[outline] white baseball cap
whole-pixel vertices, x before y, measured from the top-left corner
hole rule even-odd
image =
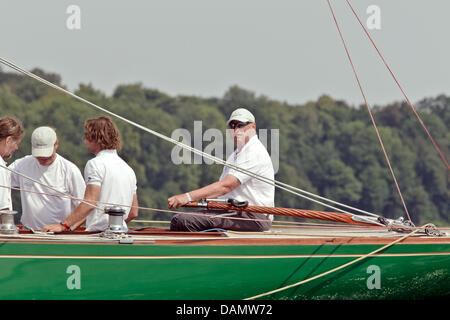
[[[31,138],[32,150],[32,156],[39,157],[48,157],[52,156],[54,148],[57,138],[55,131],[49,127],[44,126],[35,129],[32,134]]]
[[[228,119],[227,124],[228,126],[230,122],[234,120],[242,122],[249,122],[253,123],[255,122],[255,118],[253,114],[251,112],[244,108],[239,108],[235,110],[234,110],[232,114],[230,116],[229,121]]]

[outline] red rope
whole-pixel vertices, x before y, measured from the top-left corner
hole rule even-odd
[[[368,103],[363,89],[358,76],[354,65],[349,52],[338,23],[333,9],[331,5],[330,0],[327,0],[330,9],[337,28],[342,42],[343,44],[357,82],[369,114],[376,133],[389,168],[395,184],[403,206],[407,216],[411,222],[411,219],[400,189],[400,188],[395,175],[388,156],[383,143]]]
[[[415,115],[424,129],[435,148],[439,154],[442,160],[448,169],[450,169],[450,167],[448,163],[437,144],[427,129],[425,125],[420,117],[416,111],[413,105],[403,89],[389,66],[368,32],[364,25],[348,0],[345,0],[351,9],[358,21],[361,26],[379,55],[395,82],[404,96],[408,104]]]
[[[236,207],[226,203],[208,202],[207,205],[207,209],[216,209],[223,210],[242,211],[256,213],[270,214],[288,216],[307,219],[313,219],[329,221],[350,224],[356,225],[373,226],[378,224],[367,223],[353,220],[352,215],[343,213],[319,211],[289,208],[271,207],[258,206]],[[185,207],[199,207],[198,202],[194,202],[183,205]]]

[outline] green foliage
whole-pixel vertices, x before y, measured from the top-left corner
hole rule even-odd
[[[147,88],[138,83],[118,86],[111,96],[107,96],[89,84],[80,84],[76,94],[145,127],[170,137],[174,130],[184,128],[190,132],[193,147],[194,121],[202,121],[202,134],[209,128],[220,129],[225,138],[225,122],[236,107],[246,107],[255,114],[258,129],[279,129],[279,169],[275,179],[316,194],[391,218],[406,216],[365,106],[351,108],[343,101],[337,101],[328,96],[298,106],[271,100],[237,86],[230,87],[222,98],[202,98],[190,96],[172,97],[155,89]],[[411,217],[416,224],[431,222],[438,224],[449,224],[450,175],[409,106],[404,103],[393,103],[387,106],[374,108],[373,113]],[[85,120],[103,114],[90,106],[16,73],[0,72],[0,110],[2,116],[11,115],[21,119],[25,127],[25,136],[13,160],[30,153],[30,134],[37,126],[48,125],[56,128],[60,144],[58,152],[72,161],[83,171],[85,163],[91,158],[83,142],[83,125]],[[118,119],[114,119],[122,133],[123,145],[120,154],[134,169],[138,178],[138,197],[142,207],[166,209],[168,197],[217,181],[223,167],[216,164],[175,164],[170,160],[174,145]],[[418,103],[418,112],[448,160],[450,145],[450,97],[442,95],[435,98],[428,98]],[[322,210],[327,208],[277,188],[276,206]],[[166,220],[171,217],[169,213],[140,210],[140,217]],[[60,86],[61,77],[35,68],[35,73]],[[14,195],[15,208],[19,208],[18,197]],[[211,142],[204,140],[202,148]]]

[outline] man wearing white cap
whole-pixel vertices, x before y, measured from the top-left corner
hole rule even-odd
[[[198,201],[205,198],[231,198],[240,201],[248,201],[249,205],[273,207],[275,190],[274,186],[224,165],[222,174],[218,181],[202,188],[168,198],[168,208],[177,208],[191,201]],[[274,171],[270,156],[264,146],[257,137],[255,118],[251,112],[243,108],[238,108],[231,115],[227,123],[233,136],[236,149],[227,159],[227,163],[271,180],[274,180]],[[210,213],[204,216],[200,215],[177,214],[171,219],[171,231],[198,231],[216,228],[239,231],[264,231],[270,228],[273,217],[270,215],[242,212],[222,218],[212,217]],[[226,217],[234,217],[246,219],[230,219]]]
[[[66,218],[79,203],[79,201],[68,197],[61,197],[61,193],[56,192],[55,189],[65,194],[75,198],[82,199],[85,191],[85,183],[80,171],[76,165],[56,153],[58,146],[58,140],[55,131],[49,127],[43,126],[34,130],[31,137],[32,154],[24,157],[13,162],[13,163],[8,167],[18,173],[12,173],[11,178],[11,186],[21,188],[21,195],[22,213],[21,222],[27,229],[39,230],[45,225],[53,223],[58,223]],[[31,179],[38,181],[40,184],[33,181]],[[46,186],[52,187],[53,189],[47,188]]]

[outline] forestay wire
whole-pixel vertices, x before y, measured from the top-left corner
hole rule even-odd
[[[0,62],[9,67],[48,86],[53,88],[70,96],[101,111],[106,113],[123,121],[142,130],[194,153],[200,155],[217,163],[231,168],[237,171],[248,175],[261,181],[269,184],[298,196],[302,197],[306,199],[337,211],[348,214],[353,214],[349,212],[323,202],[324,201],[371,216],[379,217],[379,215],[356,208],[325,198],[276,180],[269,179],[252,172],[230,164],[223,160],[187,145],[141,125],[119,115],[114,113],[71,92],[36,75],[28,71],[5,59],[0,57]],[[323,201],[321,201],[310,198],[314,197]]]

